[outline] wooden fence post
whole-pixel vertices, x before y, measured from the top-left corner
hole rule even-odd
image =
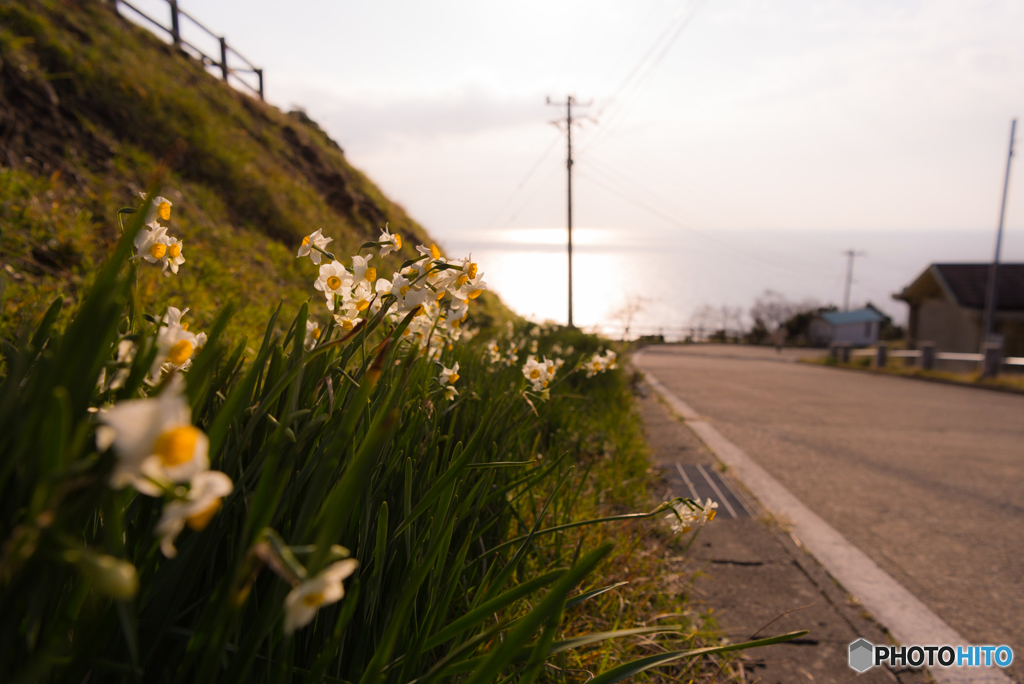
[[[261,101],[265,101],[264,93],[263,68],[255,69],[258,76],[259,90],[259,94]]]
[[[850,363],[852,346],[850,342],[844,342],[841,346],[841,362],[845,364]]]
[[[227,61],[227,46],[225,37],[221,36],[219,39],[220,44],[221,64],[220,64],[224,81],[228,81],[229,71]]]
[[[181,38],[179,20],[179,13],[177,0],[168,0],[171,10],[171,33],[174,46],[180,48]]]
[[[921,352],[920,361],[920,367],[925,370],[934,370],[936,346],[934,342],[926,341],[919,342],[919,347]]]
[[[877,345],[875,364],[877,368],[883,368],[887,365],[888,357],[888,345],[884,342],[879,342]]]
[[[986,378],[993,378],[998,375],[1002,364],[1002,344],[989,342],[983,346],[983,359],[982,376]]]

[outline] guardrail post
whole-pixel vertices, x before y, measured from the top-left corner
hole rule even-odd
[[[263,69],[254,69],[258,76],[259,94],[261,101],[265,101],[264,93]]]
[[[888,357],[888,345],[883,342],[878,342],[876,351],[875,364],[877,368],[883,368],[887,365]]]
[[[923,341],[918,344],[921,352],[920,361],[920,367],[925,370],[934,370],[936,347],[934,342]]]
[[[176,47],[180,47],[181,40],[179,20],[179,13],[177,0],[168,0],[171,10],[171,32],[173,43]]]
[[[227,61],[227,46],[225,37],[221,36],[219,39],[220,43],[221,65],[223,80],[228,81],[229,71]]]
[[[993,378],[998,375],[1002,364],[1002,344],[989,342],[985,344],[983,348],[982,377],[989,378]]]
[[[845,343],[841,343],[840,351],[841,353],[841,362],[845,364],[846,363],[850,363],[852,346],[849,342]]]

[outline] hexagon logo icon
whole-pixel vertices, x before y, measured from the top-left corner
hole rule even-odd
[[[861,674],[873,666],[873,654],[874,648],[873,644],[862,638],[861,638],[849,644],[849,666]]]

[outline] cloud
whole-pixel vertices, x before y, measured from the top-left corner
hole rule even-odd
[[[372,94],[364,97],[340,97],[322,92],[308,92],[294,99],[304,103],[304,108],[328,130],[338,137],[341,144],[365,152],[404,139],[422,141],[448,137],[464,137],[527,125],[535,125],[551,112],[545,110],[543,97],[538,95],[520,96],[499,96],[483,86],[468,85],[456,90],[395,98]]]

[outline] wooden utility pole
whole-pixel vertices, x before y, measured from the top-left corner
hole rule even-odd
[[[578,104],[573,95],[568,95],[564,103],[551,101],[550,96],[547,100],[547,105],[565,106],[566,110],[565,123],[567,135],[567,216],[568,238],[568,327],[574,327],[573,318],[573,279],[572,246],[572,230],[573,226],[572,211],[572,168],[573,164],[572,153],[572,125],[578,120],[573,118],[572,106],[589,106]],[[558,120],[553,123],[561,124],[563,120]]]
[[[848,312],[853,273],[854,259],[858,256],[864,256],[865,252],[858,252],[852,249],[842,253],[848,257],[846,280],[845,286],[843,310]]]
[[[997,308],[998,288],[998,275],[1002,237],[1010,172],[1014,149],[1015,131],[1017,120],[1013,119],[1011,125],[1011,131],[1009,149],[1006,168],[995,250],[994,259],[989,269],[986,298],[984,321],[984,329],[981,344],[984,354],[984,347],[993,333],[995,312]]]

